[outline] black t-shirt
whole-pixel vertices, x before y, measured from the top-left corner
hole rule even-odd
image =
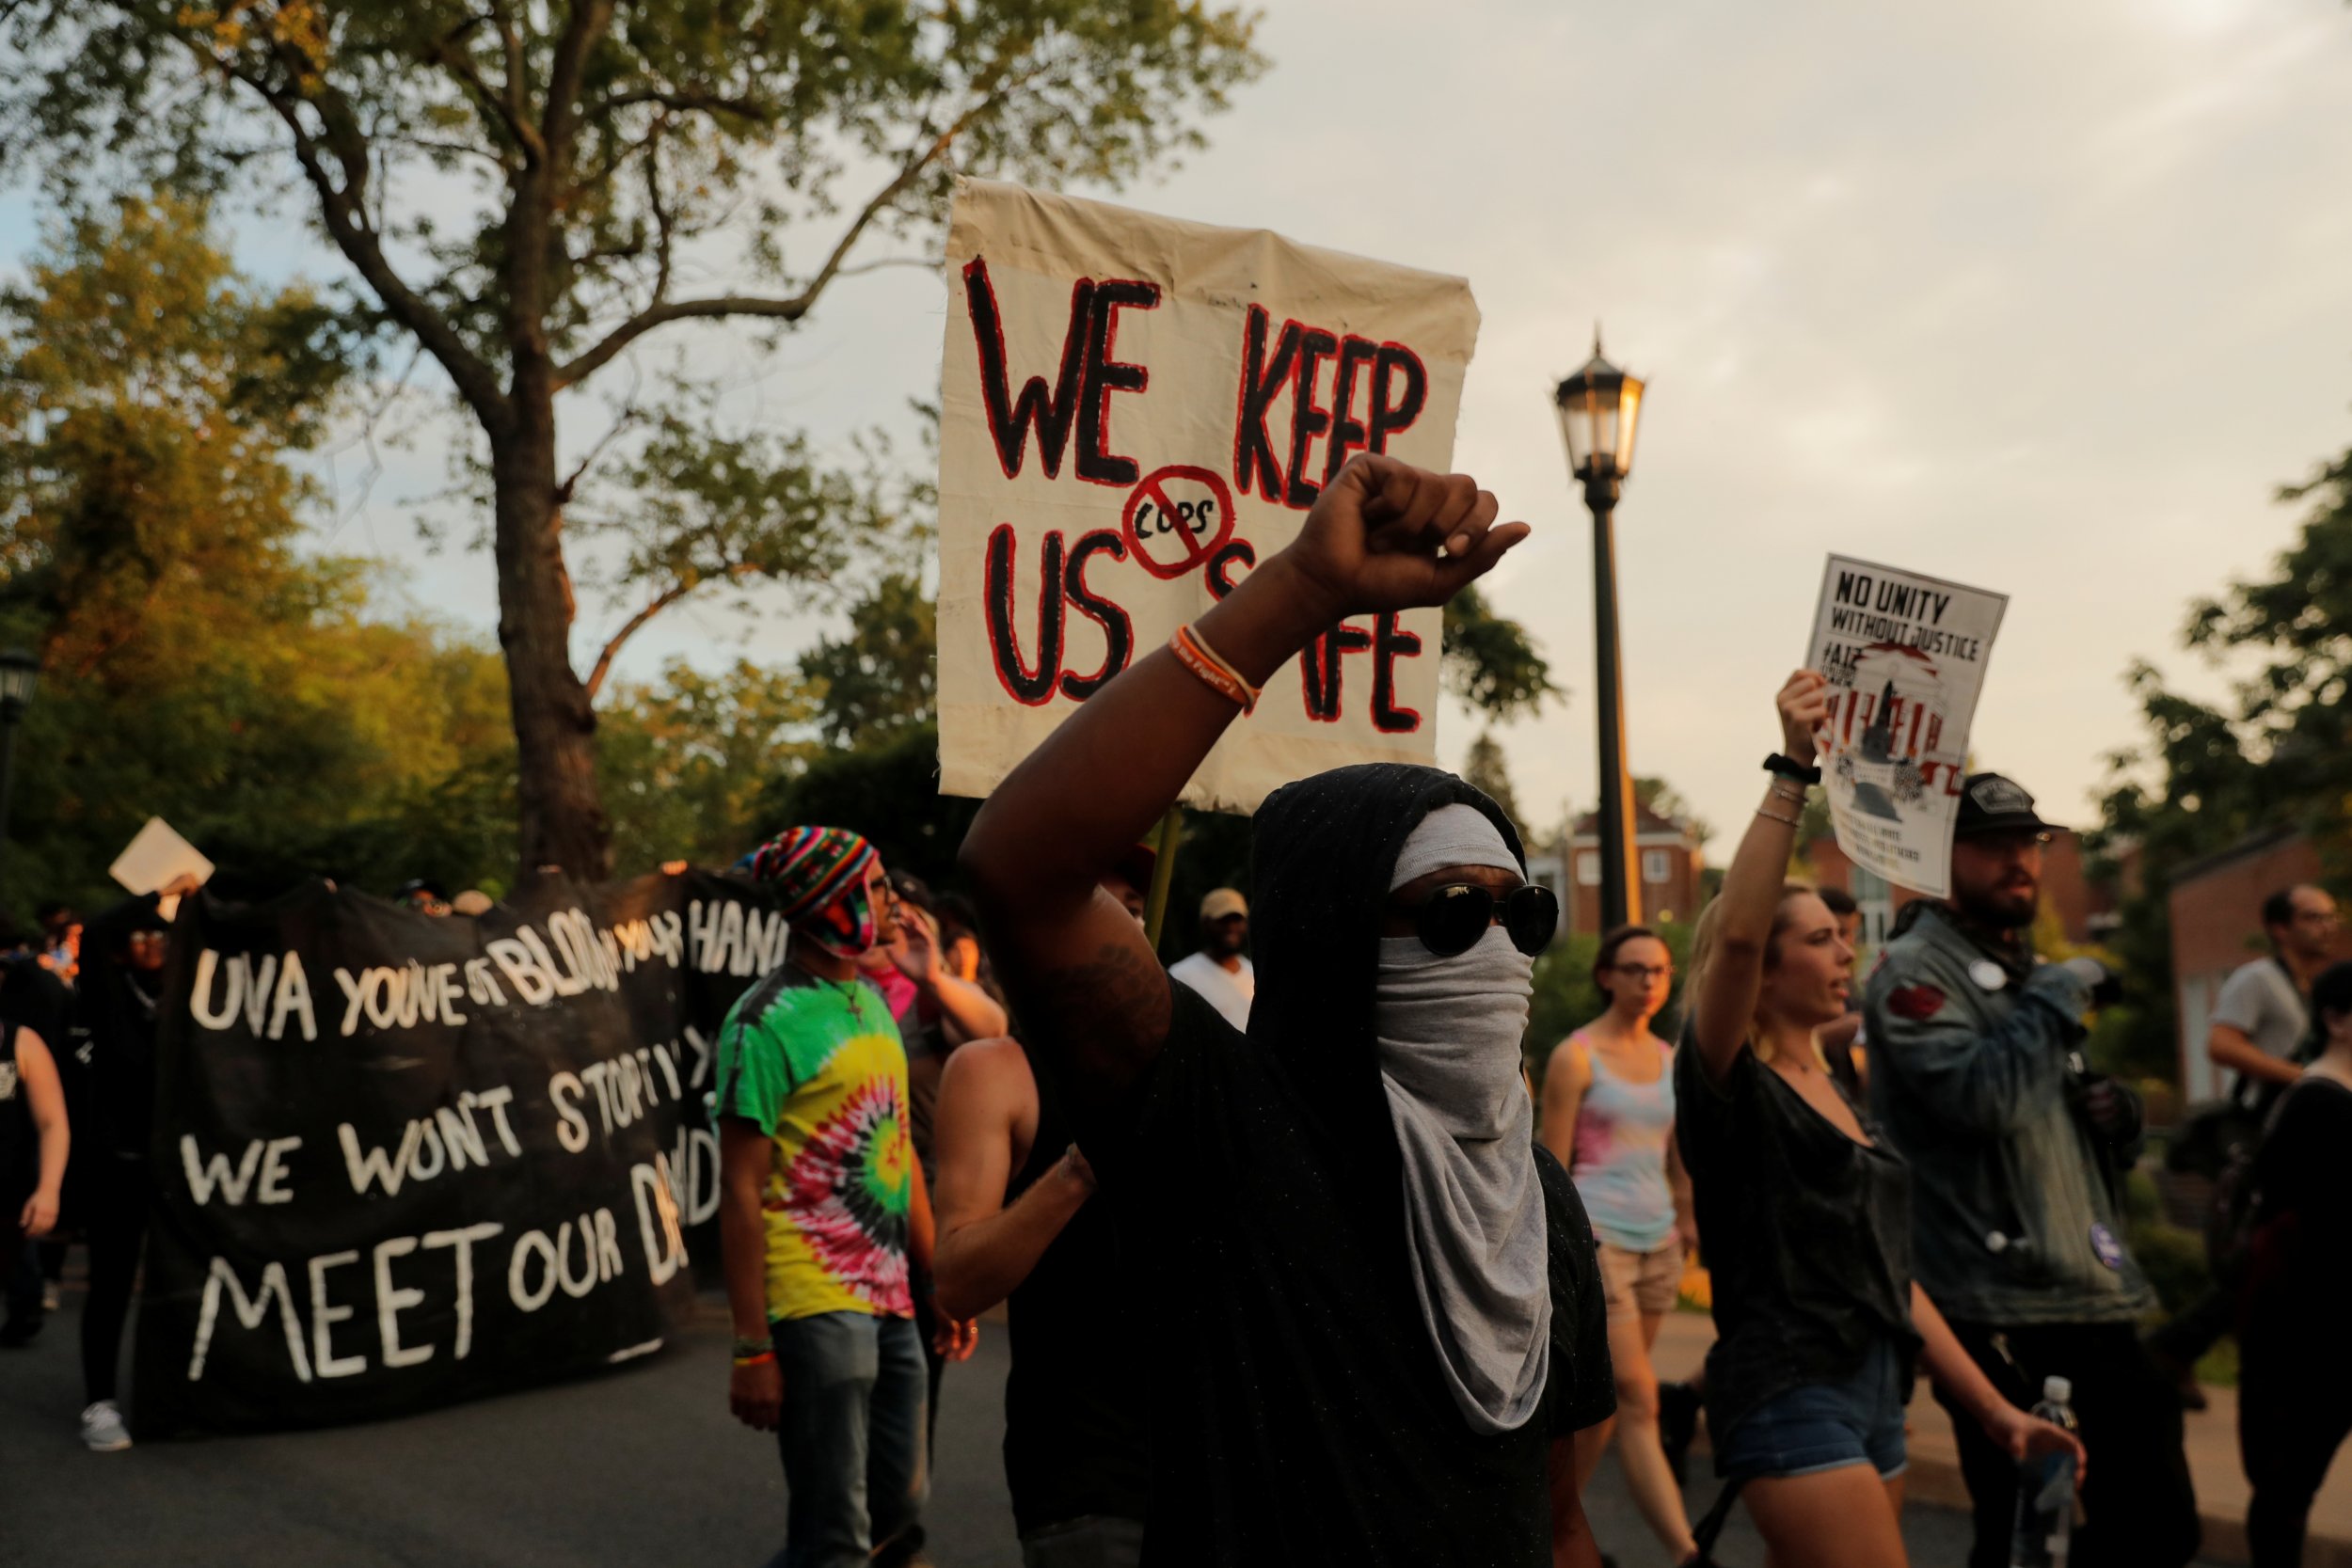
[[[1707,1361],[1707,1418],[1719,1440],[1757,1405],[1792,1386],[1842,1381],[1857,1372],[1874,1342],[1892,1337],[1902,1357],[1900,1386],[1908,1389],[1917,1340],[1910,1321],[1910,1173],[1863,1113],[1855,1113],[1874,1145],[1857,1144],[1742,1045],[1719,1085],[1708,1080],[1701,1052],[1687,1029],[1675,1067],[1677,1140],[1690,1175],[1719,1337]]]
[[[1005,1466],[1018,1529],[1025,1536],[1052,1524],[1089,1515],[1145,1519],[1151,1481],[1141,1386],[1150,1342],[1136,1332],[1136,1292],[1128,1283],[1109,1200],[1098,1195],[1080,1208],[1009,1299],[1009,1336],[1013,1360],[1006,1384]],[[1059,1090],[1033,1058],[1039,1102],[1037,1128],[1028,1158],[1006,1191],[1008,1206],[1054,1168],[1073,1141]]]
[[[1192,990],[1173,984],[1173,1022],[1164,1051],[1125,1114],[1082,1128],[1080,1141],[1112,1198],[1137,1273],[1145,1319],[1133,1338],[1134,1361],[1149,1369],[1153,1492],[1144,1562],[1155,1568],[1245,1564],[1535,1568],[1549,1562],[1546,1458],[1550,1440],[1604,1418],[1615,1406],[1593,1231],[1565,1173],[1546,1150],[1534,1149],[1546,1198],[1553,1299],[1549,1383],[1543,1407],[1517,1432],[1474,1434],[1446,1387],[1408,1269],[1401,1165],[1386,1123],[1341,1134],[1297,1079],[1268,1063],[1255,1033],[1247,1039]]]
[[[82,1152],[103,1150],[124,1159],[145,1159],[150,1153],[155,1088],[155,1044],[163,973],[135,970],[118,956],[131,930],[162,927],[156,911],[157,895],[148,894],[131,899],[89,922],[85,930],[81,980],[75,998],[77,1025],[87,1034],[90,1051],[89,1085],[97,1125]]]

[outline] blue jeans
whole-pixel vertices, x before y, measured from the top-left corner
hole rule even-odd
[[[1799,1385],[1773,1396],[1740,1418],[1717,1445],[1717,1471],[1726,1479],[1788,1478],[1867,1463],[1883,1481],[1901,1474],[1907,1464],[1903,1409],[1910,1390],[1899,1381],[1901,1361],[1892,1341],[1883,1337],[1871,1346],[1860,1370],[1841,1383]]]
[[[929,1485],[924,1448],[928,1379],[918,1329],[911,1320],[843,1311],[771,1323],[785,1394],[777,1434],[788,1492],[786,1544],[768,1568],[866,1568],[877,1544],[888,1544],[917,1529]]]

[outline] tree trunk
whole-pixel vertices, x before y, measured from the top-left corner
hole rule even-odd
[[[595,716],[586,689],[573,669],[568,644],[575,606],[563,556],[557,489],[553,393],[544,358],[516,365],[509,428],[492,437],[500,631],[510,684],[511,712],[519,752],[519,847],[522,871],[551,864],[582,880],[600,881],[611,874],[612,836],[596,773]]]

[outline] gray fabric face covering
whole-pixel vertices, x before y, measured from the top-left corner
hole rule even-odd
[[[1462,955],[1440,958],[1412,936],[1379,940],[1375,1019],[1381,1071],[1402,1162],[1408,1251],[1423,1317],[1450,1391],[1472,1431],[1486,1435],[1518,1429],[1532,1417],[1547,1386],[1550,1308],[1546,1211],[1533,1153],[1533,1108],[1521,1081],[1520,1045],[1529,1017],[1533,964],[1497,926]],[[1452,805],[1429,814],[1401,850],[1392,888],[1447,865],[1498,866],[1518,873],[1518,864],[1491,823],[1472,806]]]

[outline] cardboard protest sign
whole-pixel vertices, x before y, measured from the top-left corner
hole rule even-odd
[[[943,372],[940,484],[939,709],[944,792],[983,797],[1081,701],[1172,635],[1295,536],[1304,514],[1352,452],[1376,451],[1445,469],[1479,318],[1466,281],[1299,245],[1269,232],[1216,228],[996,183],[965,180],[958,188],[946,251],[948,304]],[[1433,760],[1442,616],[1434,609],[1346,621],[1316,641],[1209,755],[1184,796],[1187,803],[1248,811],[1279,784],[1350,762]]]
[[[720,1027],[734,1000],[782,959],[787,931],[766,889],[698,871],[589,890],[551,878],[478,918],[436,918],[325,885],[250,906],[198,896],[177,924],[159,1026],[154,1143],[156,1201],[137,1329],[134,1414],[142,1433],[311,1426],[396,1415],[598,1368],[653,1350],[694,1305],[686,1240],[718,1207],[718,1143],[707,1107]]]
[[[161,818],[151,816],[110,867],[110,875],[129,892],[136,895],[160,889],[183,874],[192,875],[199,884],[209,879],[215,867],[212,862]],[[172,911],[164,911],[167,919]]]
[[[1805,660],[1839,689],[1819,758],[1838,846],[1850,859],[1888,880],[1933,897],[1947,895],[1951,835],[1965,768],[1969,726],[2008,596],[1872,563],[1831,556]]]

